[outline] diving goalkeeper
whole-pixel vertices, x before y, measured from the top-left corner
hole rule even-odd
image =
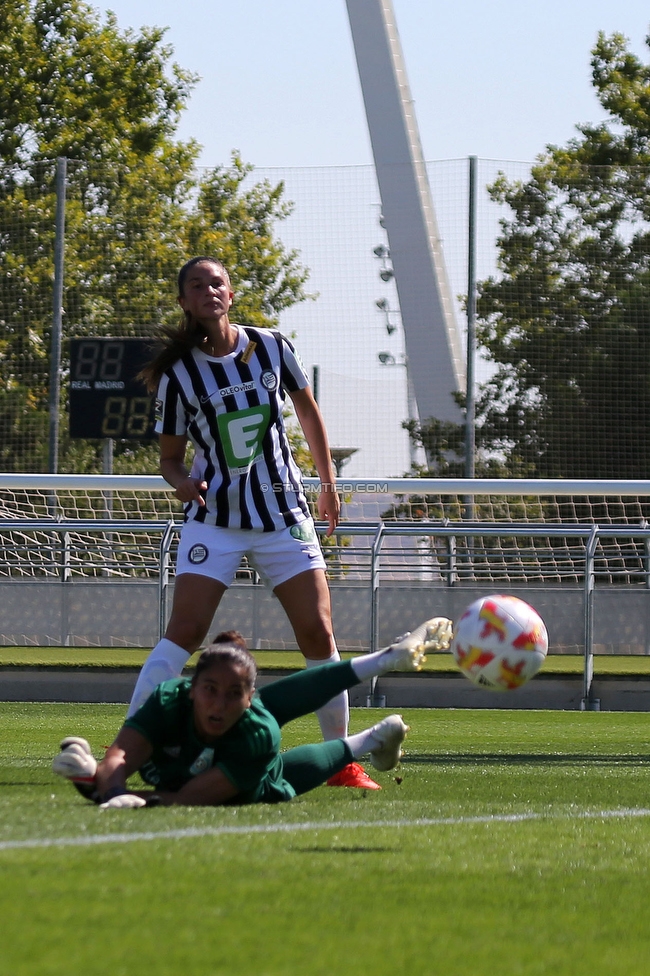
[[[353,760],[366,756],[378,771],[387,771],[398,764],[407,728],[400,715],[390,715],[369,729],[340,739],[300,746],[281,752],[281,727],[292,720],[316,710],[332,697],[368,679],[395,670],[420,670],[427,651],[448,649],[452,634],[451,620],[437,616],[380,651],[298,672],[255,691],[256,664],[239,633],[231,631],[218,636],[200,656],[192,677],[164,681],[122,727],[101,762],[97,763],[85,738],[71,736],[64,739],[52,765],[54,772],[70,780],[83,796],[99,804],[101,809],[121,809],[160,805],[208,806],[283,802],[316,788]],[[150,790],[128,790],[127,780],[138,771]]]

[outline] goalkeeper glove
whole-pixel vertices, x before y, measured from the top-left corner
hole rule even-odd
[[[70,736],[63,739],[61,743],[61,750],[54,758],[52,762],[52,769],[54,773],[70,780],[83,797],[99,803],[99,795],[96,788],[95,778],[97,763],[92,754],[89,743],[81,737]]]
[[[147,801],[143,798],[131,793],[122,793],[111,797],[98,805],[100,810],[129,809],[141,808],[147,806]]]

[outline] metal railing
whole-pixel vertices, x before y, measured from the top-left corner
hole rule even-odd
[[[490,551],[484,540],[511,538],[529,540],[534,549],[536,539],[557,540],[561,549],[570,539],[572,560],[567,573],[574,584],[576,559],[582,563],[584,662],[582,708],[589,709],[598,707],[593,692],[594,660],[594,594],[603,571],[598,564],[608,540],[617,540],[617,553],[622,543],[634,543],[629,555],[635,566],[626,566],[625,579],[634,578],[637,588],[650,589],[650,526],[565,524],[460,523],[359,522],[342,524],[333,537],[333,545],[326,548],[333,585],[349,573],[350,546],[342,544],[342,538],[363,540],[353,551],[366,559],[363,573],[356,567],[356,579],[370,587],[370,613],[368,643],[371,650],[378,647],[382,580],[398,578],[407,584],[415,578],[422,587],[421,568],[421,550],[404,544],[405,539],[427,539],[445,540],[446,561],[439,570],[436,585],[441,589],[492,584],[487,574],[477,574],[471,560],[489,561]],[[154,549],[149,543],[147,578],[158,581],[159,633],[163,634],[168,614],[169,593],[172,580],[172,555],[180,528],[180,523],[150,521],[17,519],[0,522],[0,562],[8,558],[12,534],[19,533],[24,558],[30,560],[30,550],[24,540],[33,535],[34,552],[41,553],[39,568],[46,561],[50,578],[65,584],[73,580],[73,539],[93,537],[97,540],[85,566],[85,572],[94,574],[98,582],[111,577],[119,534],[158,540]],[[394,554],[386,556],[386,546],[396,537],[402,541],[398,563]],[[129,549],[122,547],[121,576],[128,570]],[[142,546],[138,544],[138,559],[134,561],[134,575],[142,569]],[[538,591],[544,587],[544,579],[537,579],[529,585]],[[554,583],[563,581],[554,562],[552,573]],[[317,527],[322,535],[326,526],[320,523]],[[479,539],[482,543],[473,548],[471,542]],[[503,548],[494,551],[502,558]],[[83,565],[75,571],[83,574]],[[611,580],[611,568],[606,575]]]

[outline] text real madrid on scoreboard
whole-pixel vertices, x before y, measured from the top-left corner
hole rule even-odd
[[[153,396],[148,393],[142,381],[136,377],[151,357],[151,340],[139,338],[102,338],[74,338],[70,340],[70,370],[69,397],[70,437],[75,438],[104,438],[142,440],[155,439],[154,426]]]

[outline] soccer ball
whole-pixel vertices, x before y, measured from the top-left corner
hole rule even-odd
[[[480,598],[469,605],[455,626],[451,650],[453,657],[464,675],[476,684],[487,689],[501,691],[516,689],[524,684],[538,672],[544,662],[548,648],[548,637],[545,625],[538,613],[526,602],[516,597],[504,595],[491,595]]]

